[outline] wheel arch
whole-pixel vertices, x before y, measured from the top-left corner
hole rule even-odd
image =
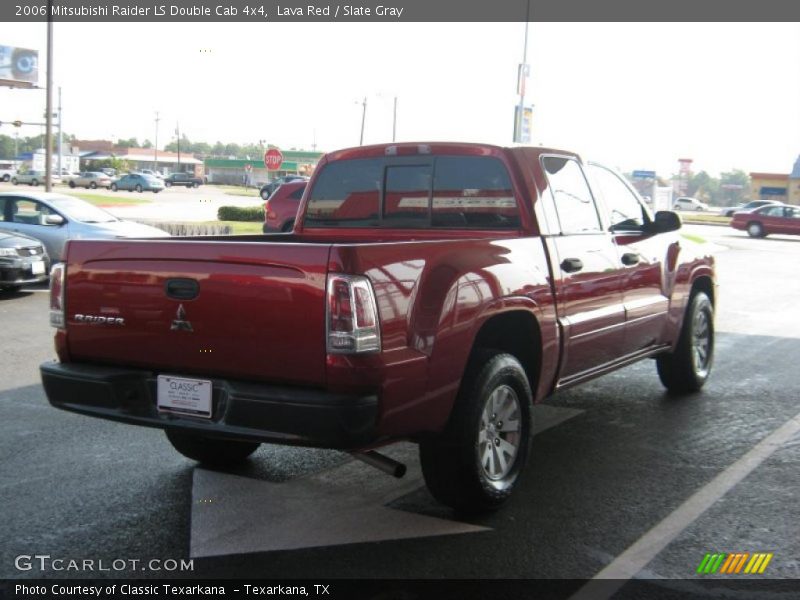
[[[477,329],[465,367],[465,372],[476,355],[482,351],[491,349],[505,352],[517,358],[525,371],[534,396],[541,378],[542,360],[542,332],[538,319],[532,310],[520,308],[494,313],[486,318]]]
[[[704,273],[695,277],[692,282],[690,296],[694,295],[696,292],[701,291],[705,293],[709,298],[713,306],[716,306],[716,287],[710,274]]]

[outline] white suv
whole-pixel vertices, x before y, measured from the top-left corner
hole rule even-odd
[[[679,197],[674,201],[673,210],[686,211],[709,211],[709,205],[694,198],[688,197]]]

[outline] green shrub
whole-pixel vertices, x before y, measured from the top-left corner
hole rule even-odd
[[[223,206],[218,209],[217,219],[221,221],[264,221],[264,211],[263,206],[249,207]]]

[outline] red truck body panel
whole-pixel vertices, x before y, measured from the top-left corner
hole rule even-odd
[[[228,378],[378,397],[377,415],[372,438],[373,443],[440,432],[448,422],[473,346],[493,327],[506,327],[522,355],[529,357],[526,367],[536,402],[556,390],[675,346],[691,288],[700,277],[713,284],[713,260],[674,232],[659,234],[610,233],[607,227],[592,235],[560,235],[552,233],[542,200],[552,193],[540,162],[545,155],[578,159],[577,155],[543,148],[504,148],[475,144],[425,143],[371,146],[338,151],[324,156],[304,195],[293,234],[204,240],[144,241],[72,241],[67,249],[66,329],[58,331],[55,344],[62,362],[136,367],[162,373]],[[494,157],[508,172],[520,222],[514,229],[433,229],[306,226],[304,216],[315,184],[328,163],[350,159],[437,155]],[[367,276],[377,301],[381,339],[381,352],[361,355],[333,354],[326,352],[326,277],[331,273]],[[188,301],[168,297],[165,286],[175,278],[199,281],[200,295]],[[126,327],[101,326],[76,320],[75,314],[125,317]],[[342,219],[363,217],[359,203],[352,197],[337,208]],[[412,212],[418,201],[412,194],[388,197],[387,211],[406,201]],[[562,265],[580,256],[583,268],[569,273]],[[175,320],[191,322],[192,333],[170,328]],[[619,260],[627,254],[637,257],[634,265]]]
[[[73,242],[69,248],[67,314],[124,315],[125,327],[105,327],[68,320],[68,348],[70,360],[149,367],[190,374],[202,374],[211,371],[221,376],[325,386],[324,295],[329,244],[260,245],[234,242],[200,242],[174,241],[161,245],[150,242]],[[192,278],[200,283],[201,293],[193,300],[173,300],[164,293],[167,279]],[[185,319],[192,327],[192,332],[170,330],[179,306],[184,307]]]

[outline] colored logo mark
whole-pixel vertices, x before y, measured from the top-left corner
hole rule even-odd
[[[699,574],[763,574],[774,555],[773,553],[748,553],[706,553],[695,573]]]

